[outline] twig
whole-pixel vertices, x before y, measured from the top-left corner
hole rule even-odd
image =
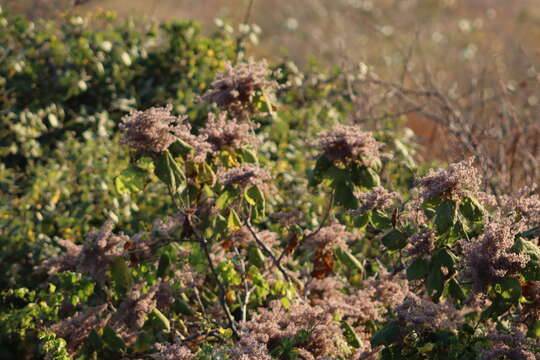
[[[259,237],[254,230],[250,222],[249,217],[245,222],[245,224],[248,229],[256,241],[257,243],[272,260],[274,264],[280,271],[283,275],[287,282],[291,281],[289,276],[286,271],[270,249],[264,243]]]
[[[218,285],[219,289],[219,300],[222,307],[226,315],[231,329],[235,337],[239,338],[238,332],[235,321],[227,304],[225,298],[226,294],[226,290],[224,286],[220,281],[208,248],[208,243],[206,239],[201,236],[197,235],[199,238],[208,262],[211,271]]]

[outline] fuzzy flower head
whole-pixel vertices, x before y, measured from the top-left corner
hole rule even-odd
[[[515,235],[522,229],[516,229],[508,218],[500,218],[490,222],[485,225],[483,234],[479,237],[471,242],[463,242],[462,245],[464,250],[466,263],[465,275],[472,278],[478,291],[484,290],[487,285],[498,279],[514,274],[526,266],[530,258],[527,254],[517,254],[511,251],[515,241]]]
[[[540,353],[532,349],[540,347],[540,341],[535,341],[526,337],[525,334],[518,329],[514,328],[511,333],[506,334],[504,333],[493,332],[488,335],[488,338],[493,344],[491,349],[483,353],[483,359],[490,360],[495,360],[503,358],[525,360],[540,360]]]
[[[398,322],[408,328],[414,329],[419,332],[426,331],[433,331],[433,329],[456,329],[464,321],[463,316],[463,312],[455,308],[452,304],[444,302],[435,303],[431,299],[419,297],[411,293],[407,296],[403,302],[395,308]]]
[[[59,243],[66,247],[66,253],[50,259],[44,262],[39,268],[47,270],[49,274],[54,274],[64,271],[75,271],[92,276],[97,282],[105,282],[105,274],[110,265],[115,258],[124,254],[124,250],[123,246],[129,238],[124,235],[115,235],[112,231],[114,224],[110,221],[105,223],[99,231],[95,230],[89,233],[83,245],[78,245],[66,240],[60,240]]]
[[[277,83],[266,79],[273,74],[265,61],[258,62],[250,61],[251,62],[241,63],[233,67],[231,63],[226,63],[226,71],[217,75],[215,81],[211,84],[211,88],[202,96],[202,100],[216,104],[221,108],[236,116],[241,116],[246,113],[250,113],[254,108],[253,100],[258,92],[270,90],[277,88]]]
[[[191,360],[195,358],[195,356],[188,347],[183,345],[179,342],[172,344],[167,344],[163,345],[163,344],[156,343],[155,346],[159,352],[159,353],[151,355],[150,357],[155,360]]]
[[[240,123],[235,119],[227,120],[227,113],[223,112],[217,116],[211,112],[208,116],[208,120],[205,125],[200,131],[200,134],[205,136],[207,142],[211,144],[213,152],[215,152],[229,148],[238,149],[246,145],[256,145],[258,140],[253,131],[255,126],[246,122]]]
[[[259,359],[271,359],[270,353],[276,352],[283,343],[293,341],[295,344],[295,350],[302,354],[304,359],[321,359],[343,357],[346,346],[341,330],[330,314],[322,308],[303,304],[292,304],[289,311],[284,308],[279,301],[273,301],[269,308],[261,308],[251,321],[243,324],[240,341],[235,348],[231,351],[232,359],[252,360]],[[246,358],[241,355],[252,355]],[[252,357],[256,354],[261,357]]]
[[[345,230],[345,226],[338,223],[332,225],[320,228],[317,232],[309,233],[305,236],[306,241],[303,247],[310,249],[332,250],[338,248],[347,249],[347,240],[354,238],[353,234]]]
[[[134,111],[122,118],[122,123],[118,126],[123,133],[120,142],[138,151],[154,153],[158,153],[167,149],[176,139],[173,133],[178,125],[186,119],[177,117],[171,115],[172,105],[166,107],[154,107],[144,111]]]
[[[370,165],[379,161],[380,155],[379,149],[383,145],[376,141],[371,133],[362,131],[359,126],[338,125],[331,130],[322,132],[316,144],[318,148],[322,150],[327,157],[334,162],[342,162],[359,161],[366,165]]]
[[[218,172],[218,178],[220,183],[224,185],[237,185],[243,188],[245,188],[251,185],[263,185],[271,180],[271,175],[267,170],[257,165],[243,163],[236,167],[228,169],[220,169]]]
[[[58,336],[66,340],[68,350],[72,355],[77,352],[87,339],[91,332],[94,330],[98,331],[106,325],[111,316],[107,309],[107,304],[101,305],[89,308],[84,312],[65,319],[51,326],[50,330]]]
[[[435,242],[436,238],[435,234],[431,229],[427,228],[422,228],[422,229],[408,238],[408,246],[407,250],[409,256],[418,256],[429,255],[435,248]]]
[[[473,166],[474,158],[473,157],[458,163],[451,164],[447,169],[437,170],[431,169],[426,176],[416,180],[416,185],[420,186],[422,191],[420,196],[423,202],[438,196],[442,196],[450,198],[461,198],[468,195],[472,192],[478,191],[481,185],[481,180],[477,169]]]
[[[349,214],[354,215],[361,215],[368,211],[376,209],[385,209],[391,206],[395,199],[399,198],[399,194],[395,192],[391,192],[380,186],[372,189],[371,192],[359,192],[355,193],[355,197],[363,204],[360,209],[350,211]]]

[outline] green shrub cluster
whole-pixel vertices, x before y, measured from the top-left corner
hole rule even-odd
[[[28,152],[12,138],[0,175],[3,200],[0,209],[2,271],[0,301],[0,351],[5,358],[88,359],[234,359],[537,359],[540,353],[540,249],[538,245],[540,200],[527,188],[517,197],[495,197],[485,192],[472,159],[429,171],[415,163],[412,137],[399,127],[399,118],[381,121],[373,132],[347,118],[353,104],[348,91],[351,79],[338,69],[326,74],[315,67],[300,71],[287,62],[268,70],[265,63],[241,60],[226,67],[223,60],[235,60],[238,50],[230,35],[195,36],[195,24],[166,24],[156,36],[138,36],[130,23],[106,31],[95,24],[82,31],[89,19],[72,18],[60,28],[32,25],[20,19],[5,17],[6,34],[45,33],[67,39],[92,38],[105,31],[109,40],[117,36],[118,49],[130,49],[132,41],[147,50],[139,57],[110,58],[110,76],[91,75],[87,80],[94,95],[80,96],[59,85],[68,74],[66,68],[47,96],[57,100],[29,105],[24,92],[39,96],[47,87],[41,76],[11,74],[7,96],[10,114],[58,114],[58,135],[33,137],[39,152]],[[32,43],[24,49],[29,54],[47,49]],[[40,52],[30,70],[39,68],[46,57]],[[79,75],[89,64],[72,62]],[[194,101],[204,94],[218,104]],[[11,116],[2,118],[2,128],[12,125]],[[112,83],[101,96],[99,82]]]

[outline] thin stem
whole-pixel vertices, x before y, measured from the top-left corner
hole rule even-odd
[[[257,243],[272,260],[274,264],[280,271],[283,275],[287,282],[291,281],[289,276],[286,271],[270,249],[267,247],[254,230],[250,222],[249,217],[245,222],[245,224],[248,229],[256,241]]]
[[[235,337],[239,338],[238,332],[235,321],[228,306],[225,298],[226,294],[226,290],[224,286],[220,281],[208,248],[208,244],[207,240],[198,235],[201,245],[202,246],[208,262],[211,271],[218,285],[219,289],[219,300],[222,307],[226,315],[231,329]]]

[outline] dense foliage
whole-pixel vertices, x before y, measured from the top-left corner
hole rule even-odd
[[[210,38],[200,36],[194,23],[175,23],[162,26],[160,31],[139,32],[147,25],[119,24],[106,17],[86,29],[88,19],[72,18],[59,29],[51,23],[38,26],[2,14],[4,54],[1,65],[3,82],[2,123],[3,164],[0,180],[2,195],[0,230],[3,290],[0,296],[0,351],[5,358],[90,359],[488,359],[540,359],[540,311],[540,199],[525,188],[517,198],[487,194],[473,158],[437,170],[416,166],[411,136],[399,126],[399,117],[382,120],[372,130],[346,118],[353,104],[349,94],[351,74],[325,73],[312,68],[301,72],[288,62],[274,67],[241,57],[234,36],[223,31]],[[106,71],[94,72],[97,60]],[[55,46],[65,49],[55,56]],[[107,52],[102,47],[114,41]]]

